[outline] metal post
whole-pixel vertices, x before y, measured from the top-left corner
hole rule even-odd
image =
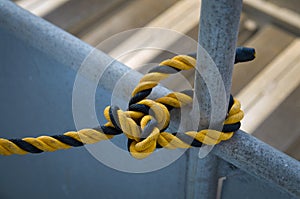
[[[195,77],[195,94],[197,101],[194,101],[194,111],[197,105],[200,112],[200,118],[199,129],[208,128],[216,128],[221,125],[226,115],[226,109],[222,104],[228,105],[231,86],[231,82],[235,51],[239,24],[239,20],[242,7],[242,0],[203,0],[202,3],[198,41],[200,45],[197,52],[197,71]],[[197,195],[202,198],[216,198],[218,175],[217,176],[218,162],[217,158],[214,154],[209,154],[205,158],[200,160],[199,171],[198,175],[200,182],[196,196]],[[210,60],[207,56],[203,56],[203,51],[201,47],[205,49],[214,62],[222,78],[222,84],[217,83],[216,72]],[[219,109],[217,115],[211,115],[213,102],[217,102]],[[216,82],[213,86],[210,86],[206,79],[209,79]],[[222,91],[227,96],[218,95]]]

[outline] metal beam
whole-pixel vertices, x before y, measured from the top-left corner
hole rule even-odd
[[[289,31],[293,33],[298,36],[300,35],[300,15],[294,11],[291,10],[277,5],[276,4],[269,1],[259,0],[244,0],[244,5],[243,9],[247,14],[250,18],[252,18],[256,21],[260,22],[263,26],[265,22],[266,23],[272,23],[284,28],[284,29]]]
[[[6,29],[29,45],[34,47],[43,52],[53,57],[54,59],[78,72],[86,78],[94,82],[98,82],[99,77],[102,73],[101,87],[112,92],[116,82],[118,82],[124,75],[131,80],[124,84],[124,88],[117,94],[121,98],[126,99],[130,97],[131,92],[138,83],[140,78],[142,77],[142,74],[136,71],[131,69],[122,63],[117,61],[108,55],[97,49],[83,42],[79,39],[68,33],[54,26],[50,23],[36,16],[31,14],[10,1],[6,1],[0,0],[0,6],[1,10],[0,15],[0,26]],[[90,57],[88,61],[90,61],[92,66],[100,66],[98,67],[91,67],[83,72],[80,68],[82,64],[89,55]],[[154,90],[158,90],[153,95],[154,98],[159,92],[159,97],[169,92],[169,90],[163,87],[159,86]]]
[[[231,163],[246,172],[259,178],[267,181],[270,183],[275,184],[279,186],[283,189],[293,194],[298,197],[300,197],[300,191],[299,187],[300,183],[300,163],[296,160],[281,152],[252,136],[242,131],[238,131],[231,139],[225,142],[219,144],[215,146],[212,152],[219,157],[226,161]]]

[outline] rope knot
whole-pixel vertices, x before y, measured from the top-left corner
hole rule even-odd
[[[69,131],[61,135],[43,136],[33,138],[29,137],[21,139],[6,139],[0,138],[0,155],[22,154],[33,153],[40,153],[44,151],[55,151],[61,149],[67,149],[71,147],[78,147],[87,144],[92,144],[104,140],[110,139],[117,135],[124,133],[128,139],[128,149],[133,157],[140,159],[147,157],[158,148],[163,147],[168,149],[185,148],[190,148],[191,146],[200,147],[204,144],[213,145],[229,139],[233,136],[234,132],[240,128],[240,122],[244,115],[239,102],[231,96],[228,109],[228,113],[223,126],[222,132],[210,129],[206,129],[199,131],[178,132],[170,133],[164,131],[168,128],[170,121],[170,111],[174,108],[180,108],[192,102],[193,98],[193,91],[173,92],[160,98],[154,100],[146,99],[151,92],[153,88],[159,84],[159,82],[167,78],[172,74],[185,70],[193,69],[196,65],[196,60],[191,56],[183,55],[179,55],[162,62],[157,66],[153,68],[142,78],[137,86],[132,93],[132,97],[129,102],[128,110],[124,111],[115,106],[109,106],[105,108],[104,115],[108,122],[104,125],[99,127],[93,128],[82,129],[78,131]],[[255,51],[247,48],[236,49],[236,58],[235,63],[253,60],[255,56]]]
[[[197,61],[192,57],[184,55],[180,55],[170,59],[166,60],[160,63],[160,65],[154,68],[140,80],[140,82],[132,93],[132,97],[127,111],[123,111],[116,107],[112,106],[105,109],[104,113],[109,125],[123,132],[128,137],[128,149],[133,157],[140,159],[147,157],[158,148],[163,147],[168,149],[185,148],[189,148],[193,146],[199,147],[203,144],[214,145],[229,139],[233,136],[233,132],[239,129],[241,120],[243,116],[240,103],[231,96],[229,106],[228,113],[223,127],[222,132],[210,129],[206,129],[199,131],[193,131],[170,133],[164,131],[169,127],[170,119],[170,111],[174,108],[179,108],[192,103],[193,97],[193,92],[188,91],[178,92],[173,92],[155,100],[147,99],[153,88],[158,85],[160,81],[168,78],[170,74],[176,73],[182,70],[188,70],[195,67]]]
[[[144,99],[135,104],[129,106],[128,111],[121,111],[118,107],[114,106],[110,106],[105,109],[104,114],[106,118],[111,125],[117,129],[122,131],[127,137],[130,141],[129,150],[134,157],[139,158],[145,157],[149,155],[156,149],[157,141],[161,131],[165,129],[169,126],[170,118],[170,114],[168,108],[164,104],[148,99]]]

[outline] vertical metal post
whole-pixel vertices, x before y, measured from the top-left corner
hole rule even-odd
[[[202,0],[200,23],[198,41],[200,45],[197,52],[197,71],[195,77],[195,97],[193,109],[197,106],[200,113],[200,121],[198,129],[208,128],[213,128],[221,125],[226,115],[226,108],[221,106],[217,114],[212,117],[211,113],[212,107],[212,101],[217,102],[217,104],[228,104],[232,80],[232,75],[235,51],[238,32],[239,22],[242,5],[242,0]],[[194,190],[193,198],[199,197],[207,199],[216,198],[218,175],[218,158],[214,155],[210,153],[205,158],[193,162],[197,162],[197,175],[196,173],[198,184],[197,191]],[[221,86],[217,83],[213,86],[209,86],[206,79],[215,78],[213,67],[210,63],[211,62],[207,56],[202,56],[203,51],[202,48],[208,53],[216,65],[223,81]],[[221,91],[225,92],[226,96],[220,96],[215,99],[216,94]],[[190,153],[194,156],[189,158],[196,158],[195,154]],[[206,75],[210,77],[203,77]],[[224,98],[226,102],[224,103]],[[217,120],[213,118],[218,118]]]

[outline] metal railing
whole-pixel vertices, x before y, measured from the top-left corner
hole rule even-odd
[[[221,144],[215,147],[212,154],[205,158],[201,161],[202,167],[201,166],[202,175],[199,193],[200,198],[216,198],[217,194],[217,186],[218,178],[217,171],[219,162],[215,156],[217,156],[223,160],[231,163],[244,171],[275,184],[300,197],[300,164],[298,162],[242,131],[238,131],[232,140]],[[237,39],[239,22],[242,6],[242,0],[202,0],[202,4],[198,40],[199,44],[208,52],[216,64],[222,77],[226,93],[226,98],[228,101],[230,91],[235,49]],[[217,84],[209,91],[203,86],[205,82],[200,74],[196,73],[195,80],[195,92],[198,99],[200,110],[200,115],[204,115],[200,119],[207,127],[207,123],[210,119],[210,107],[206,105],[211,103],[211,92],[217,92],[221,90]],[[209,61],[197,58],[197,67],[202,71],[209,70]],[[219,112],[218,118],[225,118],[226,112]],[[198,47],[198,57],[202,50]],[[222,103],[223,98],[217,99]]]
[[[188,184],[186,198],[197,198],[197,196],[204,198],[216,198],[219,174],[221,166],[225,161],[246,172],[281,188],[296,197],[300,197],[300,166],[299,162],[246,133],[242,131],[238,131],[232,139],[216,146],[206,159],[198,159],[196,150],[191,150],[189,167],[190,177],[200,177],[198,182],[192,181]],[[87,55],[95,49],[71,35],[54,27],[49,23],[30,14],[9,1],[0,0],[0,26],[6,28],[31,45],[40,50],[50,55],[60,62],[77,70]],[[231,77],[235,44],[237,33],[238,22],[242,4],[241,0],[203,0],[202,5],[202,12],[201,24],[206,23],[207,27],[202,24],[200,38],[201,43],[212,56],[219,67],[224,79],[226,93],[228,97],[231,83]],[[100,64],[96,58],[95,63],[103,65],[110,64],[110,68],[105,71],[91,71],[84,75],[93,80],[95,74],[104,72],[111,75],[103,75],[103,82],[108,82],[100,86],[108,90],[112,90],[112,82],[116,82],[125,72],[131,80],[125,86],[132,89],[136,84],[142,75],[132,70],[129,74],[130,69],[102,52],[97,51],[97,56],[101,58]],[[169,92],[166,88],[161,87],[156,90],[158,95]],[[124,89],[118,96],[129,96],[130,89]],[[197,85],[202,81],[196,75],[196,96],[200,90]],[[196,176],[193,167],[199,166],[199,170]],[[222,16],[221,20],[216,20],[212,17],[219,17]],[[57,49],[65,53],[56,53]],[[212,35],[210,31],[215,31]],[[220,49],[218,45],[223,45]],[[197,188],[197,194],[194,193]],[[226,27],[230,24],[230,28]],[[203,106],[203,110],[207,109]]]

